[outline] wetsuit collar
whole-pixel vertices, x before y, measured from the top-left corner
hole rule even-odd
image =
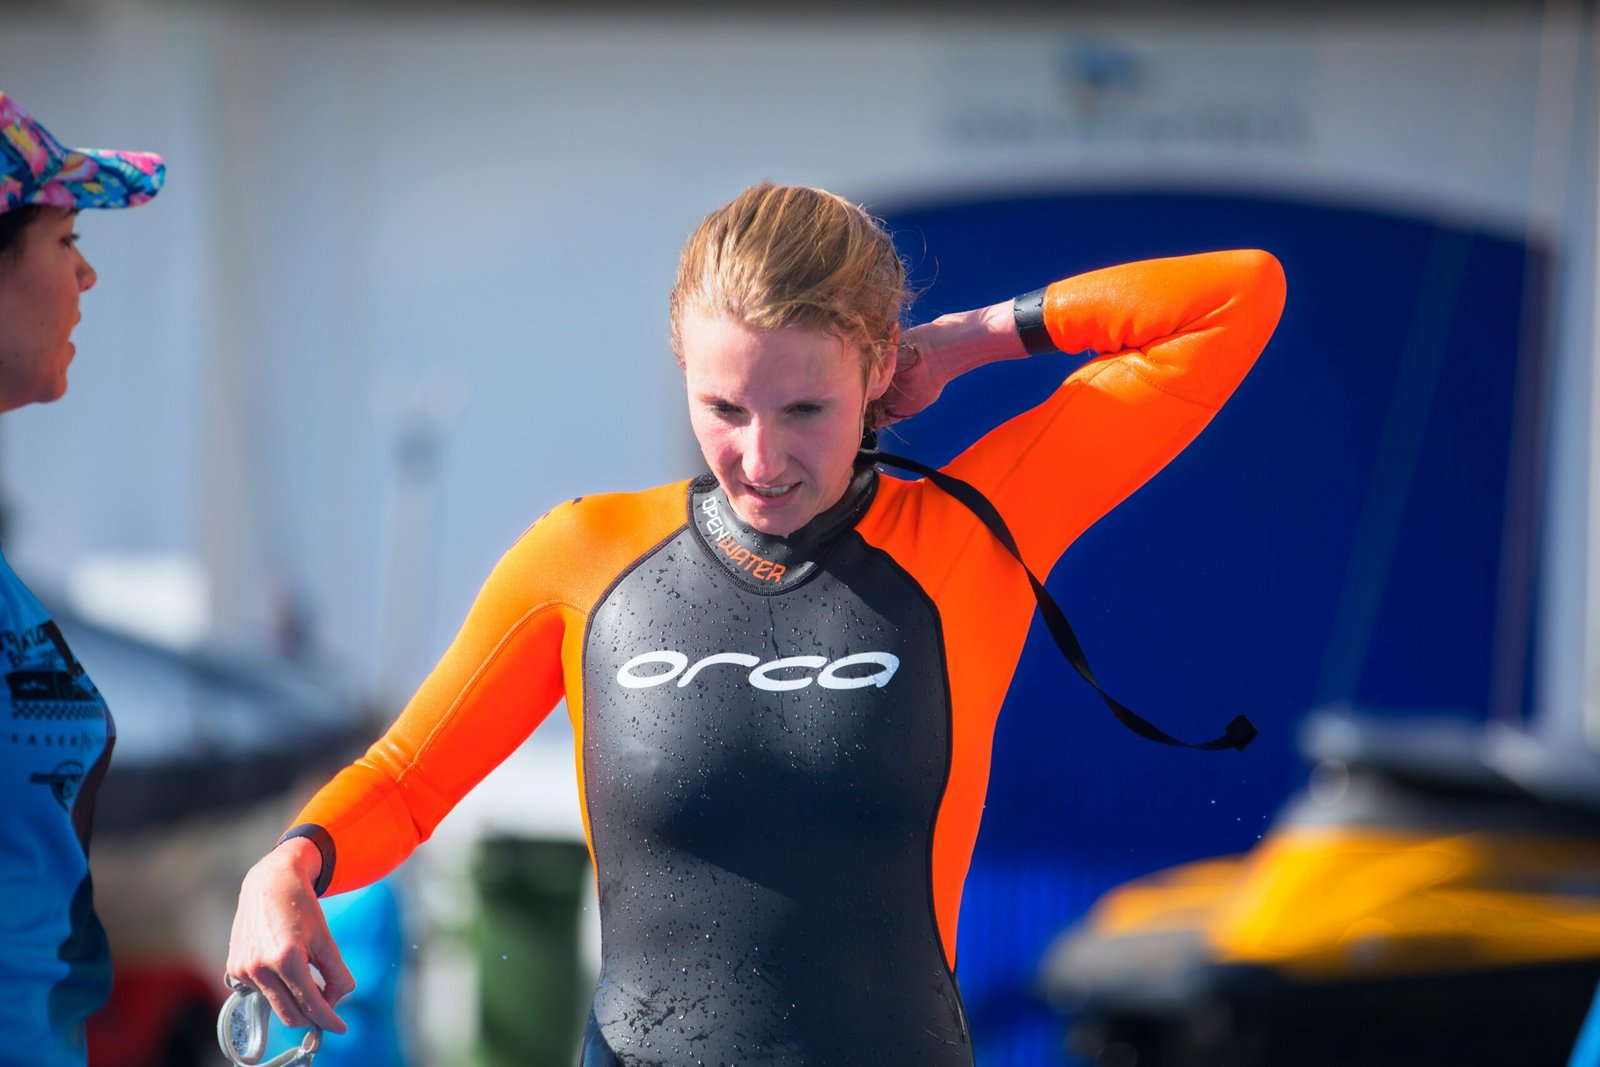
[[[877,472],[870,463],[858,460],[852,479],[840,501],[787,537],[764,534],[741,520],[712,474],[704,474],[691,483],[689,505],[691,526],[714,560],[743,586],[762,593],[780,593],[803,583],[817,568],[841,534],[853,528],[870,505],[877,486]]]

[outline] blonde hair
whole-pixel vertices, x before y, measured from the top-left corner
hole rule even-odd
[[[768,180],[746,190],[733,201],[706,216],[684,247],[670,299],[671,346],[683,365],[681,330],[686,312],[725,316],[757,330],[801,325],[830,333],[859,348],[864,373],[889,354],[901,317],[910,300],[905,268],[884,225],[859,206],[827,191],[806,187],[778,186]],[[881,399],[869,403],[865,425],[870,430],[891,420]]]

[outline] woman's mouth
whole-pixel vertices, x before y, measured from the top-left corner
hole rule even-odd
[[[764,501],[778,502],[784,500],[796,490],[800,483],[791,483],[779,486],[756,486],[746,483],[746,489],[754,496]]]

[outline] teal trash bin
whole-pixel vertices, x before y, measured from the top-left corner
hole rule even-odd
[[[349,1027],[345,1034],[324,1033],[321,1049],[315,1054],[315,1067],[406,1067],[411,1058],[406,1054],[407,1036],[400,1009],[404,942],[404,910],[395,875],[391,875],[371,885],[323,899],[321,905],[331,933],[343,959],[357,983],[356,990],[339,1003],[336,1010]],[[274,1019],[266,1057],[271,1058],[300,1044],[304,1030],[288,1030]]]

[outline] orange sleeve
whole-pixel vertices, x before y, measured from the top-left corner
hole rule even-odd
[[[455,640],[391,727],[370,749],[317,793],[300,814],[291,833],[310,837],[323,853],[324,869],[317,891],[338,893],[375,881],[406,859],[462,797],[525,740],[563,696],[580,706],[581,643],[589,610],[615,575],[683,519],[684,484],[641,493],[580,498],[557,507],[534,524],[502,557],[480,592]]]
[[[1045,291],[1044,319],[1052,341],[1063,352],[1093,351],[1097,357],[1074,372],[1046,402],[989,432],[945,469],[982,489],[1008,521],[1031,568],[1041,576],[1049,571],[1066,547],[1085,529],[1160,470],[1198,435],[1244,377],[1274,331],[1285,301],[1285,280],[1278,260],[1264,251],[1239,250],[1144,261],[1099,270],[1056,282]]]
[[[982,489],[1001,512],[1035,574],[1044,576],[1072,539],[1161,468],[1199,433],[1244,376],[1272,333],[1284,301],[1284,278],[1275,258],[1247,250],[1132,263],[1057,282],[1045,291],[1045,324],[1057,349],[1069,352],[1094,350],[1100,355],[1070,376],[1049,400],[989,432],[945,469]],[[927,481],[885,480],[860,530],[865,540],[887,552],[914,577],[937,606],[943,632],[953,722],[949,777],[936,821],[932,860],[936,918],[947,957],[954,967],[962,891],[981,822],[996,722],[1037,606],[1020,568],[974,513]]]

